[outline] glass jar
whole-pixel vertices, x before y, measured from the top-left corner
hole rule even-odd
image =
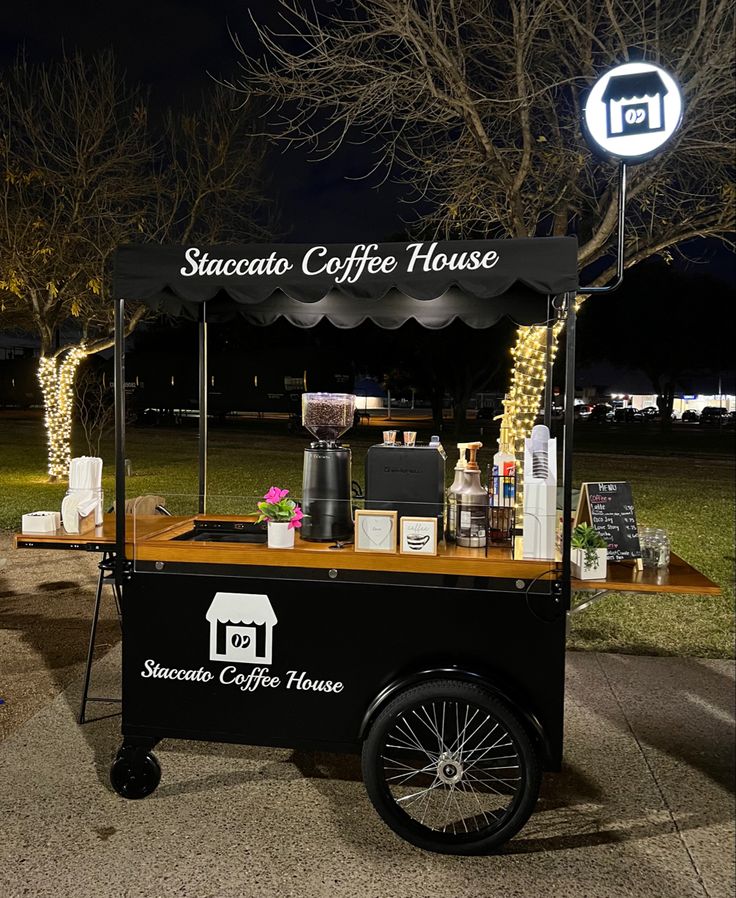
[[[638,529],[642,562],[645,569],[653,570],[667,568],[670,561],[670,542],[666,531],[659,528],[642,527]]]

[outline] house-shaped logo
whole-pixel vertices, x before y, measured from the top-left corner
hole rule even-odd
[[[601,100],[606,104],[606,118],[607,134],[609,138],[661,131],[665,130],[665,96],[669,91],[657,69],[610,76]]]
[[[268,597],[262,594],[253,594],[217,592],[206,614],[210,627],[210,660],[268,664],[272,664],[272,632],[277,619]]]

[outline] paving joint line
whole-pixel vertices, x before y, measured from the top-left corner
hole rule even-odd
[[[659,782],[642,744],[632,725],[624,707],[606,671],[601,659],[600,653],[595,653],[597,664],[610,690],[623,717],[627,727],[640,753],[670,819],[674,830],[688,858],[695,873],[697,881],[706,897],[712,898],[698,865],[686,841],[672,809]]]

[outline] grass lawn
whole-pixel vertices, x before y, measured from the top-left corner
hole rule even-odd
[[[631,481],[639,523],[663,527],[670,533],[673,549],[721,586],[722,597],[611,594],[592,608],[572,618],[570,642],[571,648],[651,654],[693,655],[718,658],[734,656],[733,577],[734,549],[734,517],[733,436],[680,429],[664,441],[657,431],[637,431],[631,428],[587,429],[580,426],[576,438],[575,481],[606,479]],[[209,464],[210,511],[214,513],[241,513],[254,510],[254,501],[273,483],[300,493],[302,451],[307,440],[301,435],[286,435],[284,423],[255,422],[211,430]],[[59,507],[66,485],[46,483],[44,438],[38,414],[7,412],[0,414],[0,529],[18,529],[23,511]],[[128,495],[153,493],[165,496],[172,513],[196,512],[197,470],[197,439],[195,427],[168,428],[128,428],[127,454],[133,466]],[[378,437],[378,430],[362,428],[351,438],[354,454],[354,477],[361,482],[364,452]],[[106,443],[104,487],[110,501],[113,494],[112,445]],[[420,431],[418,440],[429,436]]]

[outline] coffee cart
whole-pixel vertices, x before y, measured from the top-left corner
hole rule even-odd
[[[361,753],[365,786],[378,813],[400,836],[425,849],[460,855],[501,846],[521,828],[536,805],[542,770],[559,770],[562,758],[566,620],[575,583],[570,574],[572,440],[575,349],[576,241],[570,237],[526,240],[318,246],[121,247],[115,262],[116,511],[101,527],[83,536],[17,537],[18,547],[83,549],[104,552],[121,600],[123,629],[122,744],[111,770],[111,785],[123,798],[140,799],[155,791],[162,772],[152,750],[160,740],[174,738]],[[207,510],[207,323],[237,313],[264,327],[280,317],[306,328],[325,318],[342,328],[368,320],[392,329],[412,318],[427,327],[442,328],[457,318],[474,328],[488,328],[505,315],[520,324],[551,328],[564,319],[566,356],[561,555],[557,560],[521,560],[512,545],[482,550],[441,543],[435,555],[360,552],[350,543],[296,541],[294,548],[278,549],[226,537],[248,528],[252,504],[231,516]],[[194,511],[169,517],[126,516],[124,327],[126,300],[199,321],[199,488]],[[717,592],[716,586],[675,556],[667,573],[655,575],[626,564],[610,564],[608,579],[594,588],[654,592]]]

